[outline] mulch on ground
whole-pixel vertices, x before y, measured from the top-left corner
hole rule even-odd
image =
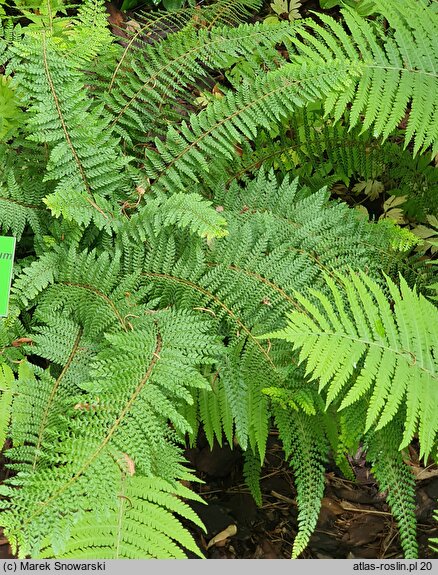
[[[192,485],[204,498],[209,506],[195,505],[196,509],[207,529],[207,535],[196,529],[194,535],[207,558],[221,559],[258,558],[273,559],[290,558],[293,541],[297,531],[297,503],[292,471],[284,460],[284,454],[277,436],[274,431],[269,439],[267,454],[261,476],[261,487],[263,495],[263,506],[258,508],[244,482],[242,472],[243,461],[239,449],[216,445],[212,452],[206,444],[188,451],[188,456],[198,475],[206,484]],[[356,478],[355,482],[347,480],[335,469],[326,472],[326,487],[318,522],[308,547],[302,554],[302,558],[371,558],[386,559],[403,558],[397,527],[385,499],[385,494],[380,493],[361,452],[351,462]],[[420,465],[414,447],[411,456],[417,487],[417,502],[418,536],[421,558],[436,558],[428,544],[429,537],[438,537],[438,528],[433,518],[433,513],[438,495],[438,467],[434,466],[424,469]],[[236,525],[236,534],[206,549],[210,540],[231,525]]]

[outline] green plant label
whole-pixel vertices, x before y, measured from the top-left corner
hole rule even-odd
[[[13,265],[15,248],[15,237],[4,237],[0,236],[0,317],[6,317],[8,313],[8,307],[11,283]]]

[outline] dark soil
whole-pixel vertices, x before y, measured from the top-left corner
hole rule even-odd
[[[188,451],[188,456],[198,475],[206,484],[191,486],[198,491],[208,504],[195,506],[208,531],[206,535],[197,530],[194,535],[200,547],[208,558],[258,558],[273,559],[290,558],[293,541],[297,531],[297,503],[292,471],[284,461],[284,456],[277,436],[274,431],[270,438],[261,480],[263,503],[261,508],[257,507],[244,482],[242,474],[242,457],[239,450],[215,446],[212,452],[206,445]],[[403,558],[397,527],[383,494],[380,494],[363,456],[360,452],[351,464],[356,477],[356,482],[346,480],[337,471],[328,469],[326,476],[326,487],[317,526],[307,549],[302,553],[302,558]],[[438,468],[434,466],[424,469],[420,466],[414,448],[412,451],[413,471],[417,478],[417,508],[419,551],[420,558],[436,558],[428,545],[428,538],[438,536],[438,527],[432,516],[438,493]],[[211,539],[230,525],[237,526],[237,533],[225,541],[206,549]]]

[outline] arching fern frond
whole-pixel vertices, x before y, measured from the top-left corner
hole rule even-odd
[[[91,108],[91,102],[84,88],[85,74],[79,67],[79,63],[68,58],[68,45],[60,48],[59,44],[43,30],[40,37],[28,37],[20,44],[10,49],[15,53],[12,61],[14,80],[18,85],[23,104],[28,105],[27,129],[31,134],[28,139],[48,146],[50,156],[46,167],[45,180],[55,182],[55,189],[43,199],[56,218],[61,215],[82,225],[87,225],[92,221],[100,228],[112,228],[117,210],[115,202],[126,182],[121,170],[127,161],[117,148],[117,141],[108,128],[110,118],[101,107]]]
[[[380,491],[387,492],[386,498],[391,508],[392,513],[398,524],[401,542],[405,558],[418,558],[418,546],[416,538],[416,516],[415,512],[416,504],[415,481],[411,468],[403,461],[403,454],[399,450],[399,439],[402,433],[402,425],[400,425],[400,417],[395,417],[385,428],[370,434],[366,439],[365,445],[367,449],[366,458],[373,466],[371,471],[377,480]]]
[[[243,180],[263,167],[266,171],[272,169],[283,174],[294,174],[314,191],[341,180],[347,185],[354,178],[368,180],[379,179],[387,189],[396,189],[398,195],[408,195],[407,203],[403,207],[408,213],[433,214],[438,210],[438,172],[427,156],[412,157],[410,150],[404,150],[395,142],[395,137],[383,142],[373,136],[371,129],[362,132],[362,126],[349,127],[348,113],[336,124],[329,116],[324,118],[319,110],[313,111],[303,108],[295,113],[292,118],[272,129],[260,129],[253,142],[244,141],[240,144],[241,152],[225,165],[213,165],[208,173],[200,174],[201,186],[216,190],[222,187],[228,188],[233,180]]]
[[[438,147],[438,105],[434,96],[438,89],[438,51],[435,40],[438,23],[438,15],[429,1],[420,5],[416,0],[401,0],[392,3],[376,0],[378,11],[389,21],[390,29],[386,31],[381,24],[361,18],[355,10],[342,9],[346,30],[338,21],[324,14],[318,14],[324,25],[319,25],[313,21],[307,21],[297,28],[297,35],[291,42],[304,58],[329,64],[333,59],[359,66],[361,73],[351,77],[351,83],[343,90],[334,90],[324,103],[327,114],[333,113],[337,120],[343,116],[346,109],[350,105],[350,127],[361,123],[363,131],[373,126],[374,135],[386,138],[394,131],[407,113],[407,124],[405,134],[405,146],[413,141],[414,153],[432,147],[436,154]]]
[[[387,287],[393,303],[393,308],[379,285],[362,272],[358,274],[351,272],[349,276],[336,275],[336,280],[326,275],[326,282],[330,289],[330,298],[315,290],[309,290],[312,300],[297,293],[296,297],[302,306],[303,312],[296,311],[289,314],[287,329],[267,336],[276,337],[292,342],[295,349],[300,349],[300,361],[307,361],[306,373],[318,380],[321,393],[325,389],[327,406],[342,393],[344,397],[340,405],[341,410],[361,399],[367,392],[371,393],[364,430],[374,429],[380,430],[400,412],[404,413],[404,431],[400,448],[406,447],[417,431],[419,435],[422,456],[427,457],[435,445],[438,423],[436,416],[438,408],[438,354],[436,327],[438,323],[438,309],[429,301],[409,288],[404,279],[400,277],[400,289],[387,277]],[[353,384],[350,379],[360,363],[359,373]]]
[[[209,71],[226,68],[239,58],[254,59],[255,46],[257,46],[256,53],[261,62],[272,68],[276,59],[281,60],[275,46],[283,42],[291,33],[290,27],[286,24],[271,26],[243,24],[236,28],[218,26],[213,29],[197,28],[190,26],[156,44],[147,44],[131,47],[130,56],[122,55],[123,60],[117,65],[118,75],[110,79],[101,78],[101,82],[109,81],[109,90],[103,97],[114,118],[112,122],[114,129],[130,142],[135,141],[137,148],[146,145],[159,135],[165,135],[163,128],[173,123],[179,123],[182,117],[187,116],[186,108],[193,100],[193,84],[201,87],[204,80],[209,77]],[[126,83],[126,74],[129,74],[129,83]],[[202,19],[203,10],[198,13]]]
[[[147,236],[149,230],[153,230],[157,235],[162,228],[173,226],[183,229],[187,229],[192,233],[208,239],[227,236],[226,219],[211,207],[211,203],[198,194],[176,193],[160,202],[150,198],[145,205],[138,209],[126,224],[122,226],[120,233],[129,235],[131,241],[144,241]]]
[[[206,319],[193,312],[169,310],[147,315],[142,307],[137,307],[142,316],[131,317],[131,330],[114,329],[98,342],[91,335],[89,328],[66,318],[74,313],[61,307],[55,320],[37,330],[34,352],[55,362],[50,373],[24,363],[19,376],[6,391],[12,391],[15,413],[10,432],[14,447],[7,452],[11,466],[17,473],[2,489],[2,522],[9,539],[21,557],[28,555],[38,556],[44,548],[51,547],[49,553],[62,557],[67,550],[71,532],[78,536],[92,526],[103,536],[113,529],[116,513],[126,513],[126,524],[108,540],[102,553],[113,558],[119,552],[128,556],[181,557],[182,553],[166,533],[168,527],[180,544],[194,551],[195,546],[190,536],[170,516],[174,511],[187,518],[195,519],[189,508],[165,492],[187,497],[188,493],[176,481],[193,477],[184,467],[178,439],[169,425],[183,434],[190,431],[188,423],[178,411],[177,403],[193,401],[189,389],[208,388],[208,383],[199,372],[198,365],[210,365],[221,349]],[[136,512],[148,508],[147,516],[139,525],[139,533],[150,530],[142,545],[140,535],[131,551],[128,544]],[[85,555],[91,544],[82,539],[71,543],[76,553],[82,545]],[[119,506],[132,498],[132,506]],[[1,402],[6,405],[7,397],[2,393]],[[158,546],[153,550],[154,532]],[[102,541],[93,539],[98,548]],[[151,489],[141,494],[146,485]]]
[[[27,225],[37,237],[42,233],[44,219],[43,214],[48,210],[42,201],[47,191],[46,185],[42,182],[42,178],[32,171],[25,173],[13,169],[11,155],[16,156],[17,150],[5,150],[3,147],[0,151],[3,157],[3,175],[0,167],[0,232],[4,234],[10,231],[19,242]],[[26,151],[21,149],[21,153],[25,155]],[[45,214],[48,219],[50,214]],[[35,165],[38,162],[34,158]]]
[[[236,92],[229,92],[221,99],[216,101],[197,115],[191,115],[189,122],[183,122],[178,129],[170,127],[165,143],[157,139],[155,143],[157,151],[149,150],[146,156],[145,168],[150,178],[154,179],[153,188],[155,193],[183,190],[199,181],[198,174],[209,171],[212,164],[227,164],[237,153],[235,146],[247,138],[252,141],[260,128],[269,128],[272,124],[290,116],[299,108],[328,94],[336,87],[349,82],[349,74],[354,74],[355,64],[334,61],[328,66],[326,62],[322,65],[309,62],[304,65],[286,64],[278,70],[271,71],[249,83],[246,80]]]
[[[167,11],[156,11],[137,14],[136,19],[137,25],[135,31],[130,32],[123,52],[119,57],[111,74],[108,85],[108,90],[110,93],[119,81],[119,76],[127,66],[130,60],[141,52],[149,50],[151,44],[158,43],[170,35],[185,29],[210,29],[216,26],[233,26],[245,21],[251,12],[257,10],[260,6],[260,0],[216,0],[210,6],[200,5],[194,8],[185,6],[178,10]]]
[[[279,430],[286,456],[294,472],[295,487],[297,491],[298,515],[298,531],[294,541],[292,552],[292,558],[297,558],[306,547],[315,528],[319,515],[325,484],[325,469],[324,464],[328,455],[329,446],[323,430],[322,420],[318,423],[314,416],[310,416],[303,413],[288,411],[276,405],[275,412],[275,420]]]

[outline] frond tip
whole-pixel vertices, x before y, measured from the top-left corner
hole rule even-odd
[[[267,336],[291,341],[296,349],[300,348],[300,362],[307,361],[306,374],[319,381],[320,391],[327,389],[326,404],[332,403],[341,392],[345,395],[338,409],[344,409],[368,394],[370,398],[364,431],[381,429],[400,412],[404,418],[404,433],[399,449],[406,447],[416,432],[419,436],[422,456],[427,457],[433,448],[438,429],[438,344],[437,339],[438,309],[424,297],[410,288],[401,276],[399,288],[387,277],[386,281],[392,301],[388,300],[379,284],[362,273],[357,274],[351,271],[349,275],[324,276],[332,295],[330,299],[318,290],[309,290],[311,299],[295,294],[304,311],[296,311],[288,314],[288,326],[283,330]],[[352,374],[357,375],[352,383]]]

